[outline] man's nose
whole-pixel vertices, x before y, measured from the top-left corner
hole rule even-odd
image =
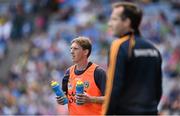
[[[73,54],[73,49],[72,50],[71,48],[70,53]]]
[[[108,27],[111,27],[111,21],[108,21]]]

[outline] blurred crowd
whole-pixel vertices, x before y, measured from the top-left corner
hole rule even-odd
[[[12,65],[7,77],[0,77],[0,89],[1,93],[0,98],[0,114],[67,114],[67,107],[64,107],[57,104],[55,100],[55,95],[52,91],[50,85],[50,80],[56,80],[61,83],[66,68],[72,65],[70,53],[70,41],[77,36],[87,36],[92,40],[93,48],[90,60],[98,64],[106,70],[108,48],[113,38],[110,31],[108,30],[107,23],[111,9],[111,3],[112,3],[118,0],[77,0],[51,0],[8,0],[0,3],[0,61],[4,61],[6,59],[8,51],[8,41],[16,41],[14,44],[19,41],[24,41],[28,43],[26,47]],[[161,114],[167,114],[171,115],[176,114],[180,114],[180,37],[180,16],[179,12],[180,8],[180,2],[176,0],[167,1],[161,0],[125,0],[136,2],[144,9],[144,17],[141,26],[141,30],[142,34],[147,40],[152,42],[161,52],[163,59],[163,95],[159,107]]]

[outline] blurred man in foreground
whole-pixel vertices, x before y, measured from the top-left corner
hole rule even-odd
[[[107,77],[107,83],[105,97],[105,101],[103,110],[103,114],[109,114],[113,115],[118,114],[157,114],[158,112],[157,107],[161,97],[162,91],[161,82],[162,84],[161,65],[161,56],[159,52],[152,44],[148,42],[143,39],[140,34],[139,27],[142,17],[142,13],[141,9],[136,6],[135,4],[126,2],[118,2],[113,5],[113,10],[108,24],[113,34],[117,38],[112,43],[110,48],[109,57]]]

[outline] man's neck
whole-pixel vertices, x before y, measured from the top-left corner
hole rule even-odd
[[[87,60],[85,61],[80,62],[82,63],[77,63],[76,66],[76,70],[85,70],[86,69],[88,65],[88,61]]]
[[[130,35],[133,33],[129,31],[130,32],[127,32],[123,34],[120,35],[120,39],[121,38],[125,36]]]

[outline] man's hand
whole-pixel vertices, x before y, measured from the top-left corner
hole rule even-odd
[[[87,103],[91,103],[102,104],[104,101],[104,96],[97,96],[99,97],[95,96],[91,96],[86,93],[82,94],[76,94],[75,99],[76,97],[76,102],[82,104]]]
[[[75,99],[76,97],[76,102],[82,104],[91,102],[91,98],[88,94],[84,93],[85,94],[76,94]]]
[[[66,104],[64,102],[64,97],[56,96],[56,101],[57,99],[58,104],[62,105]]]

